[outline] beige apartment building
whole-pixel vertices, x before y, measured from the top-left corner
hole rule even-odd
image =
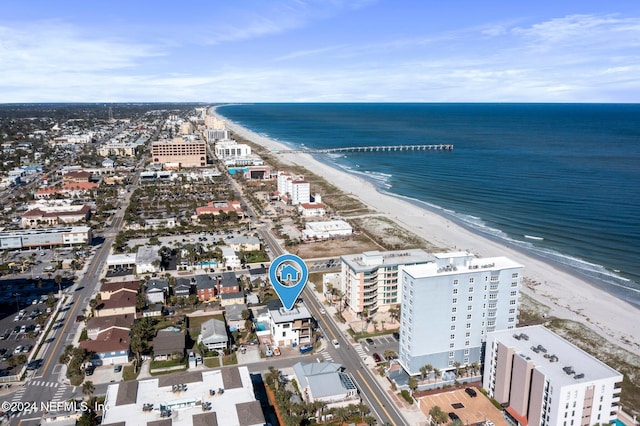
[[[530,326],[515,329],[492,332],[487,334],[484,369],[483,386],[493,398],[505,407],[505,412],[515,425],[531,425],[582,426],[612,423],[617,417],[623,375],[542,326]]]
[[[205,141],[195,140],[187,140],[180,138],[175,138],[171,141],[156,141],[151,144],[152,159],[154,164],[165,165],[174,165],[181,168],[200,167],[206,167],[207,163],[207,145]]]

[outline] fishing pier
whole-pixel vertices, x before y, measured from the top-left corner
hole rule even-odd
[[[277,150],[274,152],[283,154],[302,153],[319,153],[323,154],[336,153],[353,153],[394,152],[417,151],[453,151],[453,145],[449,144],[430,144],[428,145],[401,145],[379,146],[359,146],[317,149],[303,149],[281,150]]]

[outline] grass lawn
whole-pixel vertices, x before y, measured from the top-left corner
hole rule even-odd
[[[151,361],[150,368],[151,369],[156,369],[173,367],[177,366],[182,365],[186,368],[184,359],[180,360],[176,360],[156,361]]]
[[[204,361],[205,366],[209,368],[215,368],[220,367],[219,357],[213,357],[211,358],[205,358]]]
[[[127,365],[123,367],[123,380],[125,381],[134,380],[138,377],[139,371],[138,369],[138,372],[134,372],[134,366],[132,365]]]
[[[235,352],[231,354],[223,357],[223,365],[235,365],[238,363],[236,354]]]

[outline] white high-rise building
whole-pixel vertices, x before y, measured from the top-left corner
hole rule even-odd
[[[309,203],[311,195],[310,188],[310,183],[304,180],[304,176],[300,175],[293,175],[279,170],[277,178],[277,188],[283,201],[289,204],[294,205]]]
[[[505,257],[477,258],[467,252],[434,253],[435,262],[405,267],[402,272],[402,288],[399,362],[409,375],[419,374],[421,367],[429,364],[442,371],[453,370],[458,362],[463,366],[483,361],[483,347],[488,332],[515,328],[517,316],[519,289],[523,266]]]
[[[484,369],[483,386],[493,398],[506,407],[505,411],[515,424],[572,426],[582,426],[598,424],[607,425],[617,418],[623,375],[542,326],[526,327],[489,333],[487,337]]]
[[[372,314],[376,312],[381,308],[387,308],[400,303],[401,298],[400,270],[408,265],[422,264],[433,260],[431,255],[420,249],[413,249],[385,252],[373,251],[356,254],[341,256],[341,290],[344,295],[347,306],[355,313],[362,313],[365,309]]]

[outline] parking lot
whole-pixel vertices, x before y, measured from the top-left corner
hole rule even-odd
[[[390,350],[397,354],[399,349],[399,341],[391,334],[387,335],[379,336],[365,339],[360,339],[359,342],[365,354],[374,357],[375,362],[380,362],[385,361],[384,352]],[[374,354],[378,354],[380,357],[380,361],[376,360]]]
[[[26,306],[15,313],[0,320],[0,375],[4,376],[13,374],[16,370],[16,366],[12,366],[10,358],[15,356],[22,355],[28,356],[33,349],[37,336],[42,332],[41,328],[45,323],[50,313],[47,313],[47,306],[43,303],[39,303]]]
[[[466,393],[464,389],[459,389],[452,391],[438,393],[418,398],[420,410],[427,416],[432,407],[437,406],[441,408],[445,413],[453,413],[461,420],[463,424],[476,424],[490,420],[497,426],[509,426],[500,411],[495,408],[488,398],[478,391],[475,398]]]

